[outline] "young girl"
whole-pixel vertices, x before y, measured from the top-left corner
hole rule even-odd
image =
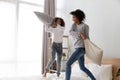
[[[46,69],[43,75],[45,78],[46,76],[46,75],[49,69],[54,62],[55,61],[56,53],[57,55],[57,75],[59,78],[61,66],[62,51],[62,44],[63,38],[64,28],[65,24],[63,19],[58,17],[54,18],[54,19],[52,23],[49,27],[47,25],[46,28],[46,32],[51,32],[53,36],[53,37],[52,41],[53,39],[52,43],[53,41],[52,46],[51,58],[46,67]]]
[[[83,22],[85,18],[85,16],[84,12],[78,9],[79,10],[73,11],[70,13],[73,17],[74,25],[73,23],[72,27],[70,31],[70,35],[76,40],[74,42],[75,50],[71,56],[68,60],[66,64],[66,76],[65,80],[70,80],[71,72],[71,66],[77,59],[79,63],[79,65],[81,70],[85,72],[91,79],[92,80],[96,80],[92,73],[85,67],[84,62],[85,48],[84,43],[84,39],[88,38],[89,40],[89,29],[88,25]]]

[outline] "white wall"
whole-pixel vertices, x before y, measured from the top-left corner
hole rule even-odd
[[[70,28],[72,23],[72,18],[70,14],[69,16],[69,12],[76,9],[80,9],[84,11],[86,15],[86,22],[90,27],[90,37],[92,41],[101,47],[104,51],[104,55],[105,57],[109,57],[120,58],[120,27],[120,0],[57,0],[57,16],[63,17],[64,18],[66,23],[66,27],[65,34],[68,34],[68,32]],[[71,42],[72,42],[71,37],[70,40],[70,44],[72,50],[73,48]]]

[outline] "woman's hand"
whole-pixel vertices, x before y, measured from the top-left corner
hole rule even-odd
[[[84,41],[86,38],[86,36],[81,32],[80,31],[80,35]]]

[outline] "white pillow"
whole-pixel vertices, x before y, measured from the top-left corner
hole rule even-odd
[[[100,80],[100,76],[99,76],[101,71],[100,66],[95,64],[88,64],[90,72],[93,74],[96,79],[96,80]]]
[[[34,12],[39,19],[41,21],[45,24],[48,24],[52,22],[53,21],[53,17],[50,16],[44,13],[40,12]]]
[[[88,64],[89,68],[89,69],[95,77],[97,80],[112,80],[112,65],[101,65],[101,66],[94,64]]]
[[[80,68],[78,63],[75,63],[72,67],[72,74],[71,72],[72,76],[81,76],[88,77],[86,73],[83,72]],[[88,68],[88,67],[85,63],[86,68]]]
[[[112,80],[112,65],[102,65],[101,67],[100,80]]]
[[[89,39],[85,39],[84,41],[85,47],[86,55],[88,58],[89,59],[94,63],[100,65],[101,65],[102,58],[103,54],[103,50],[96,45],[91,41]]]

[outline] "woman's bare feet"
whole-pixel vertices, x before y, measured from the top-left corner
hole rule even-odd
[[[47,72],[46,71],[43,73],[43,77],[46,77]]]

